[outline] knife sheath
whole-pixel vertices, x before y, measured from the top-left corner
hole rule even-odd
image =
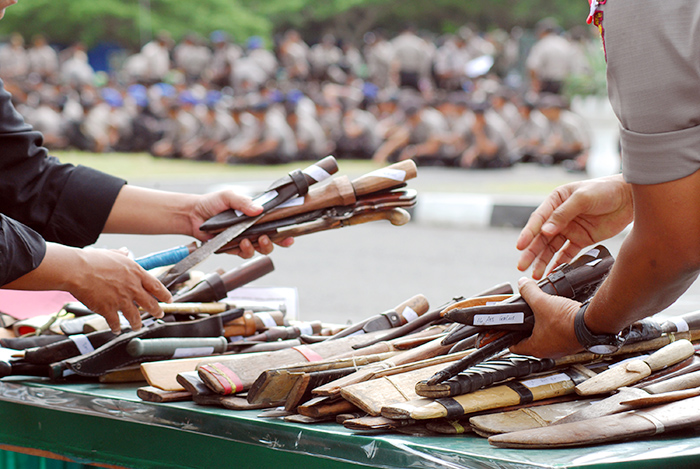
[[[416,393],[420,396],[434,398],[447,397],[470,393],[475,391],[512,378],[520,378],[551,370],[557,365],[554,359],[542,359],[525,356],[509,356],[503,358],[487,360],[481,363],[471,367],[467,370],[441,383],[429,386],[426,381],[420,381],[416,383]]]
[[[415,383],[439,369],[444,365],[438,364],[412,371],[388,376],[348,385],[341,388],[339,392],[342,397],[370,415],[375,416],[381,416],[383,408],[401,403],[405,403],[420,398],[415,392]]]
[[[634,410],[618,414],[536,429],[515,432],[489,437],[489,443],[497,447],[518,448],[556,448],[600,444],[624,440],[647,438],[667,432],[690,429],[700,425],[700,397],[692,397],[687,399],[640,410]]]
[[[613,367],[576,386],[576,393],[583,396],[607,393],[611,392],[623,386],[628,386],[635,383],[648,376],[653,372],[674,364],[686,359],[695,353],[694,347],[690,341],[681,339],[663,347],[645,358],[628,361]]]
[[[287,411],[291,412],[295,411],[298,406],[303,404],[312,398],[312,390],[319,386],[338,379],[353,372],[355,369],[350,366],[345,368],[333,369],[303,373],[295,382],[287,397],[284,406]]]
[[[322,395],[329,396],[336,395],[341,392],[343,388],[351,384],[358,383],[370,379],[375,372],[385,369],[434,357],[446,353],[450,347],[442,345],[442,336],[441,336],[427,343],[406,351],[401,352],[394,356],[375,365],[360,369],[349,375],[327,384],[314,390],[314,395]]]
[[[265,369],[261,372],[248,391],[247,397],[250,403],[262,403],[283,402],[287,400],[297,382],[304,374],[329,370],[349,369],[354,370],[358,367],[377,362],[395,354],[395,352],[386,352],[388,353],[375,354],[342,359],[334,359],[305,364]]]
[[[410,418],[418,420],[441,418],[458,418],[468,414],[496,408],[527,403],[573,393],[575,385],[586,379],[590,373],[587,369],[579,366],[574,366],[560,371],[534,377],[530,379],[510,382],[471,393],[458,396],[438,399],[420,398],[400,404],[384,407],[381,411],[382,415],[388,418]]]
[[[471,426],[478,435],[485,437],[498,434],[544,427],[565,416],[591,405],[594,399],[579,399],[538,406],[526,407],[510,411],[474,416],[469,418],[467,426]]]
[[[296,196],[302,196],[306,195],[311,185],[324,180],[338,171],[337,163],[334,157],[328,156],[311,165],[303,170],[295,170],[274,182],[261,194],[254,199],[262,205],[265,211],[270,210],[282,203]],[[247,219],[247,216],[233,209],[229,209],[210,218],[201,225],[200,230],[209,231],[221,230]]]
[[[61,340],[41,347],[36,347],[25,350],[24,360],[30,363],[43,365],[47,365],[80,355],[89,353],[107,343],[118,336],[110,330],[93,332],[86,334],[75,334],[65,337],[61,336]]]
[[[276,351],[234,355],[229,358],[222,357],[222,360],[198,365],[197,370],[203,382],[214,391],[220,394],[226,395],[238,393],[249,389],[261,372],[269,368],[271,363],[280,366],[289,365],[297,363],[320,361],[352,350],[352,345],[366,339],[362,336],[353,336],[333,341],[328,341]],[[356,355],[366,355],[360,351],[355,351]]]
[[[337,334],[326,339],[330,341],[356,334],[361,334],[374,331],[389,329],[401,326],[417,318],[427,312],[429,308],[428,301],[423,294],[418,294],[405,301],[393,309],[368,318],[352,326],[350,326]]]
[[[97,377],[104,374],[110,370],[151,360],[157,360],[161,358],[148,356],[136,357],[130,356],[126,351],[130,341],[135,338],[194,337],[220,337],[223,332],[223,322],[242,314],[243,310],[233,310],[197,320],[172,323],[156,323],[140,330],[123,333],[91,352],[51,364],[51,378],[59,379],[65,376],[67,371],[83,376]]]

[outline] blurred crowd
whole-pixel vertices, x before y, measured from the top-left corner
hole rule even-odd
[[[95,73],[81,43],[58,51],[39,35],[26,44],[20,34],[13,34],[0,49],[0,75],[25,119],[44,134],[49,149],[73,148],[93,152],[148,152],[159,157],[238,163],[271,164],[317,159],[332,154],[338,158],[372,159],[380,163],[412,158],[419,164],[483,168],[507,167],[518,162],[563,163],[573,170],[583,170],[591,138],[586,122],[571,110],[561,88],[570,76],[590,73],[589,50],[600,45],[584,31],[563,31],[551,18],[538,22],[531,44],[524,48],[523,30],[477,32],[465,26],[456,33],[432,38],[408,28],[390,38],[378,31],[367,33],[359,46],[328,34],[314,44],[307,43],[296,30],[288,30],[268,48],[260,37],[250,37],[242,45],[218,30],[206,38],[191,34],[176,42],[163,32],[108,73]]]

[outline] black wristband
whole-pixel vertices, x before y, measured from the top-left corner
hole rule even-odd
[[[584,317],[587,309],[590,303],[590,299],[582,304],[575,317],[574,326],[574,331],[579,344],[592,353],[601,354],[610,354],[616,352],[624,344],[624,340],[620,334],[595,334],[586,326]]]

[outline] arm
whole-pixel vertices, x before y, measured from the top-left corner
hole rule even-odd
[[[117,197],[104,228],[104,233],[153,234],[180,234],[192,236],[203,242],[213,236],[199,230],[199,226],[207,219],[230,208],[240,210],[251,217],[262,212],[262,207],[253,204],[250,198],[236,194],[232,191],[223,191],[203,195],[168,192],[130,186],[124,186]],[[259,250],[262,254],[269,254],[273,249],[273,245],[267,236],[263,236],[258,240]],[[252,244],[248,242],[241,246],[240,257],[251,258],[255,252]],[[281,242],[281,246],[290,246],[294,240],[288,239]]]
[[[548,264],[554,259],[553,267],[570,261],[584,248],[620,233],[632,221],[634,204],[631,185],[625,183],[621,175],[607,177],[570,183],[557,188],[533,213],[520,234],[516,244],[517,249],[522,251],[517,269],[523,271],[532,266],[534,279],[542,278]]]
[[[635,321],[661,311],[678,299],[697,277],[700,267],[700,201],[697,196],[700,186],[700,171],[686,178],[661,184],[632,186],[635,225],[625,240],[609,276],[596,293],[585,315],[586,324],[593,333],[615,333]],[[553,357],[560,356],[580,350],[573,331],[573,318],[580,305],[576,302],[542,294],[531,280],[522,280],[520,293],[532,307],[536,318],[532,336],[511,348],[512,352]]]

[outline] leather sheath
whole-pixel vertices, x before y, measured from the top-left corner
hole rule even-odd
[[[25,350],[30,348],[39,347],[64,340],[66,338],[61,335],[40,335],[38,336],[31,336],[19,338],[8,338],[0,339],[0,347],[18,350]]]
[[[145,327],[138,331],[133,331],[121,334],[92,352],[52,364],[50,376],[53,379],[61,379],[67,374],[75,373],[82,376],[95,377],[101,376],[111,370],[142,362],[159,360],[163,357],[153,356],[131,357],[126,350],[130,341],[135,338],[196,337],[220,337],[223,333],[223,324],[243,314],[243,309],[235,309],[197,320],[172,323],[165,323],[157,322],[149,327]]]
[[[98,331],[86,334],[74,334],[67,337],[62,337],[62,340],[40,347],[36,347],[25,350],[24,360],[29,363],[40,365],[47,365],[86,353],[91,352],[117,337],[110,329],[105,331]],[[125,333],[131,330],[126,328]]]
[[[525,356],[511,356],[505,358],[488,360],[471,367],[466,371],[441,383],[431,386],[421,382],[416,384],[416,392],[419,396],[436,398],[453,396],[470,393],[482,388],[513,378],[520,378],[550,370],[557,364],[553,359],[541,359]]]

